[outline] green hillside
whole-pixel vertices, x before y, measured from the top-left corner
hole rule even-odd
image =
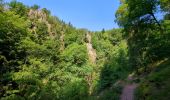
[[[121,28],[93,32],[86,29],[79,29],[75,27],[70,23],[66,23],[55,16],[53,16],[49,10],[45,8],[40,8],[38,5],[28,6],[14,0],[8,3],[2,0],[0,0],[0,99],[5,100],[122,100],[121,98],[122,92],[127,84],[132,84],[134,83],[138,85],[134,94],[136,100],[170,100],[170,63],[169,59],[170,55],[170,4],[169,0],[120,0],[120,6],[115,14],[117,23]],[[164,17],[160,20],[155,16],[157,13]]]

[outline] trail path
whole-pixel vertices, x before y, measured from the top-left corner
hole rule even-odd
[[[133,83],[135,84],[129,84],[124,87],[121,97],[121,100],[134,100],[134,93],[137,86],[137,84]]]
[[[124,87],[123,92],[122,90],[121,100],[134,100],[134,95],[136,87],[137,89],[137,84],[135,83],[127,83]],[[128,81],[132,81],[133,79],[132,75],[131,77],[130,75],[128,78]]]

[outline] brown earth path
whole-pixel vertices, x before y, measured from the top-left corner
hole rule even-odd
[[[124,87],[121,97],[121,100],[134,100],[134,93],[137,86],[137,84],[133,83],[135,84],[129,84]]]

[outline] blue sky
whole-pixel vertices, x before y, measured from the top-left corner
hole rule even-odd
[[[86,28],[92,31],[99,31],[103,29],[103,28],[106,29],[116,28],[118,27],[116,23],[114,22],[115,18],[115,16],[114,15],[119,5],[119,0],[47,0],[16,0],[22,2],[27,5],[32,6],[30,5],[36,4],[43,8],[46,8],[50,10],[52,14],[58,17],[68,23],[69,22],[71,22],[73,25],[74,26],[78,28]],[[12,1],[10,0],[5,0],[8,1]]]

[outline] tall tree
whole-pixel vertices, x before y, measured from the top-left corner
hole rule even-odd
[[[12,1],[8,4],[11,11],[17,12],[15,13],[19,15],[21,15],[19,16],[26,17],[27,16],[28,8],[28,7],[23,4],[24,3],[18,2],[15,0]]]
[[[152,61],[152,58],[149,57],[154,55],[156,54],[149,53],[151,54],[146,53],[148,49],[152,49],[153,51],[152,47],[154,47],[154,45],[152,41],[156,41],[156,37],[159,37],[158,33],[163,33],[163,29],[162,26],[155,16],[155,15],[158,11],[159,1],[157,0],[121,0],[121,5],[117,11],[116,14],[116,21],[117,21],[119,25],[123,27],[126,34],[126,36],[128,40],[129,49],[130,61],[132,65],[133,68],[140,66],[146,66],[147,63]],[[156,32],[155,33],[155,34],[152,33]]]

